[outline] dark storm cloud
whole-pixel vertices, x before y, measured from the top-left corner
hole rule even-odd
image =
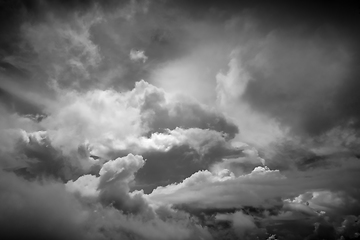
[[[338,35],[335,31],[334,35],[326,31],[322,37],[321,32],[311,35],[304,33],[286,33],[276,32],[266,37],[263,50],[255,50],[256,59],[251,57],[246,61],[255,63],[248,68],[253,80],[249,82],[248,89],[244,96],[253,106],[263,112],[267,112],[273,117],[277,118],[286,125],[290,125],[295,131],[308,133],[312,135],[321,133],[349,120],[353,117],[343,114],[343,109],[338,104],[337,94],[341,93],[344,86],[348,85],[348,77],[353,78],[353,73],[350,67],[354,60],[351,56],[352,49],[336,39]]]
[[[352,3],[283,3],[252,1],[60,1],[0,1],[0,102],[0,180],[0,212],[1,238],[91,239],[252,239],[299,239],[356,237],[359,231],[358,218],[360,212],[359,195],[359,157],[358,66],[359,15]]]

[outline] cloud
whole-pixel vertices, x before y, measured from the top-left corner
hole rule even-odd
[[[129,56],[131,60],[135,61],[135,62],[140,60],[144,63],[146,62],[148,58],[145,54],[144,51],[140,50],[133,50],[133,48],[130,52]]]
[[[351,85],[356,75],[351,68],[357,60],[351,53],[355,47],[349,41],[349,35],[342,35],[342,30],[334,26],[318,25],[318,30],[314,30],[309,24],[277,25],[272,21],[266,22],[267,14],[262,15],[253,9],[241,13],[236,17],[213,21],[211,25],[203,17],[194,24],[190,24],[186,30],[193,44],[189,46],[190,53],[175,60],[169,60],[154,71],[152,79],[167,91],[173,92],[186,91],[195,98],[203,102],[213,104],[217,97],[220,109],[235,120],[240,129],[239,140],[263,147],[284,137],[291,131],[291,135],[297,134],[304,136],[321,134],[335,127],[348,121],[356,121],[356,113],[352,111],[353,116],[343,114],[343,109],[353,109],[340,104],[347,85]],[[219,13],[215,11],[206,15],[217,19]],[[225,29],[218,26],[219,21],[227,27]],[[348,103],[353,106],[356,100],[352,99]],[[225,66],[228,61],[230,67]],[[188,91],[190,85],[192,90]]]
[[[348,67],[352,60],[350,56],[350,49],[339,36],[337,32],[322,27],[318,32],[310,34],[304,34],[302,30],[287,31],[283,30],[274,30],[261,39],[251,42],[254,46],[245,48],[245,53],[240,55],[241,62],[246,62],[246,69],[249,76],[253,80],[249,82],[244,98],[253,108],[279,120],[284,125],[299,133],[317,134],[327,130],[337,124],[339,111],[336,107],[334,95],[343,84],[349,73]]]
[[[360,228],[359,223],[359,217],[357,217],[353,215],[350,215],[345,217],[344,221],[343,221],[339,230],[340,234],[341,235],[345,237],[351,238],[355,238],[359,236],[359,232]]]
[[[2,216],[0,220],[3,227],[0,232],[2,237],[12,239],[28,237],[61,239],[82,239],[83,235],[81,231],[82,227],[81,224],[85,216],[81,209],[71,196],[66,194],[64,186],[58,183],[47,183],[43,184],[34,182],[28,182],[11,173],[1,172],[0,186],[2,194],[0,211]]]
[[[2,193],[0,210],[1,216],[0,221],[3,227],[0,231],[0,235],[9,239],[16,239],[26,237],[34,237],[42,239],[48,238],[55,239],[109,239],[116,236],[120,236],[124,239],[161,239],[212,239],[206,228],[200,226],[186,218],[180,218],[181,215],[170,217],[173,220],[164,221],[156,217],[148,219],[145,215],[131,216],[127,216],[110,206],[104,207],[95,203],[90,204],[83,200],[79,199],[68,193],[63,184],[55,182],[50,182],[46,181],[40,182],[36,181],[30,182],[20,178],[11,173],[2,172],[0,179],[0,188]]]
[[[176,129],[170,130],[166,133],[153,133],[150,138],[141,138],[141,142],[140,147],[145,148],[157,150],[167,151],[175,146],[188,145],[195,150],[201,155],[205,154],[211,150],[209,149],[221,146],[226,147],[227,144],[226,137],[223,133],[212,130],[195,128],[183,129],[177,127]]]
[[[126,239],[163,239],[212,239],[212,238],[207,229],[202,227],[191,220],[187,216],[179,217],[180,215],[169,217],[165,222],[159,218],[149,219],[144,218],[141,216],[127,216],[117,211],[114,211],[110,208],[101,208],[93,214],[92,227],[100,228],[102,230],[95,233],[97,237],[101,237],[105,239],[109,239],[120,236]]]
[[[142,93],[142,98],[137,99],[141,105],[141,109],[145,122],[149,128],[149,132],[161,132],[167,129],[173,130],[177,127],[188,128],[197,128],[214,130],[228,134],[228,138],[233,138],[238,132],[237,126],[233,124],[231,120],[227,119],[224,115],[215,109],[206,106],[189,97],[181,95],[165,94],[164,90],[154,87],[143,81],[140,81],[136,86],[135,92]]]
[[[60,20],[50,15],[46,22],[33,25],[25,24],[22,27],[23,34],[30,46],[32,51],[36,53],[38,57],[35,62],[42,65],[42,69],[46,69],[49,78],[54,80],[54,87],[76,87],[84,80],[90,80],[90,69],[96,67],[101,62],[101,55],[97,45],[90,39],[90,30],[91,26],[102,20],[100,15],[96,16],[96,12],[81,16],[75,14],[67,19],[71,24],[65,23]],[[51,42],[51,44],[44,44],[47,42]]]
[[[69,192],[72,192],[77,193],[81,195],[81,197],[85,198],[93,199],[98,197],[100,193],[98,188],[100,181],[99,177],[98,177],[94,175],[84,175],[73,181],[71,180],[66,183],[66,187]]]
[[[28,140],[28,135],[27,137],[26,131],[39,131],[40,127],[37,122],[32,119],[28,117],[19,115],[20,114],[10,112],[4,107],[0,104],[0,167],[7,169],[15,169],[23,167],[29,165],[26,161],[26,157],[18,153],[22,140]]]
[[[149,156],[149,162],[141,172],[139,176],[144,176],[143,173],[149,174],[152,164],[160,164],[159,159],[164,159],[177,151],[180,155],[172,161],[167,161],[164,166],[168,165],[169,174],[156,174],[161,178],[160,182],[168,179],[170,172],[174,179],[182,180],[185,171],[188,176],[201,169],[206,169],[208,165],[218,160],[224,155],[238,153],[243,150],[232,147],[230,142],[237,130],[236,126],[224,116],[218,112],[185,97],[173,98],[158,88],[144,81],[137,82],[134,89],[130,91],[117,92],[113,90],[94,90],[85,92],[61,90],[62,95],[57,96],[58,100],[57,104],[46,109],[46,115],[37,120],[38,131],[31,131],[27,132],[19,129],[22,137],[15,137],[15,141],[20,141],[21,148],[16,150],[21,152],[26,159],[32,159],[32,165],[25,160],[23,170],[33,176],[37,174],[59,177],[65,181],[76,179],[83,174],[96,174],[106,160],[125,156],[130,152]],[[190,161],[181,159],[184,153],[178,150],[186,149]],[[187,164],[194,165],[180,171],[175,167],[180,165],[184,166]],[[195,159],[205,161],[203,165]],[[158,184],[159,182],[150,183],[147,184]],[[150,156],[153,151],[155,156]],[[175,121],[180,121],[177,125]]]
[[[358,75],[357,36],[351,24],[345,24],[352,10],[341,21],[332,18],[340,15],[342,5],[330,14],[323,13],[326,9],[302,5],[279,8],[272,4],[242,3],[229,6],[227,1],[198,3],[167,1],[127,1],[119,3],[112,1],[60,1],[27,3],[16,0],[0,3],[0,40],[0,168],[0,221],[3,227],[0,231],[4,238],[33,237],[51,239],[216,239],[235,238],[288,239],[356,237],[359,230],[356,216],[359,212],[358,113],[357,109]]]
[[[236,119],[236,123],[241,130],[237,138],[242,141],[247,142],[259,147],[264,147],[271,143],[283,138],[287,134],[287,129],[281,126],[275,119],[265,115],[264,114],[253,109],[243,98],[251,77],[247,71],[241,58],[241,50],[239,50],[240,53],[232,52],[233,56],[229,63],[229,71],[225,74],[219,72],[216,77],[217,85],[216,84],[217,97],[217,101],[221,109],[234,119]]]
[[[242,146],[240,145],[239,149],[242,149],[241,154],[239,154],[231,156],[226,156],[222,160],[222,161],[217,162],[210,166],[210,170],[213,172],[219,172],[223,170],[223,169],[227,169],[234,173],[236,177],[237,176],[243,175],[245,173],[249,173],[256,167],[262,165],[260,166],[265,166],[265,160],[259,156],[257,150],[253,147],[248,146],[247,144],[243,144]],[[232,146],[233,145],[237,146],[233,142]]]
[[[329,190],[330,191],[345,191],[347,196],[357,198],[356,193],[351,190],[357,186],[353,178],[359,169],[355,159],[352,161],[346,162],[340,167],[339,165],[324,169],[310,170],[304,173],[298,172],[286,172],[282,173],[278,170],[271,170],[266,167],[257,167],[250,173],[237,176],[227,169],[218,172],[200,171],[187,178],[180,183],[156,188],[152,193],[147,196],[150,201],[158,202],[177,205],[182,204],[196,207],[197,208],[223,208],[248,206],[268,208],[274,207],[280,204],[280,199],[292,198],[297,196],[302,193],[309,191]],[[334,184],[332,177],[335,174],[339,176]],[[347,170],[351,168],[354,170],[351,173]],[[358,204],[356,201],[354,207]],[[342,174],[346,172],[346,176]]]
[[[335,191],[324,190],[320,191],[312,191],[301,194],[295,198],[290,202],[294,203],[300,206],[304,205],[314,213],[315,210],[318,213],[327,213],[331,215],[338,215],[338,216],[350,214],[358,211],[358,200],[357,200],[346,192],[341,190]]]
[[[82,197],[91,201],[99,201],[106,205],[110,204],[115,207],[123,211],[132,212],[151,211],[149,207],[142,197],[142,192],[130,192],[130,185],[133,180],[134,182],[134,174],[144,165],[145,161],[141,156],[129,154],[127,156],[106,162],[101,168],[99,172],[99,176],[87,175],[80,176],[76,181],[70,181],[66,183],[67,189],[72,192],[77,193]]]
[[[239,211],[232,214],[217,214],[215,217],[216,220],[226,220],[231,222],[233,226],[232,226],[238,238],[244,238],[245,234],[250,232],[251,231],[255,228],[257,228],[252,217],[243,213]]]
[[[213,173],[207,170],[198,172],[178,184],[173,184],[163,187],[156,188],[148,197],[151,201],[172,204],[184,204],[193,205],[200,208],[223,208],[247,206],[257,206],[257,207],[276,204],[276,201],[271,203],[267,201],[277,198],[277,194],[271,190],[270,182],[275,185],[281,183],[285,177],[278,171],[260,167],[256,167],[251,173],[237,177],[230,171],[225,169],[217,173]]]
[[[141,132],[141,128],[140,115],[139,111],[136,107],[128,105],[126,96],[110,90],[106,91],[97,90],[88,92],[84,94],[73,92],[63,96],[60,103],[56,109],[50,109],[50,113],[48,117],[44,119],[41,123],[47,130],[51,143],[56,147],[61,149],[65,152],[69,152],[72,148],[76,148],[81,144],[87,141],[96,147],[99,145],[98,153],[101,157],[101,149],[108,147],[106,143],[108,142],[111,144],[118,139],[125,139],[133,135],[138,136]],[[99,134],[98,129],[103,129]],[[120,122],[122,127],[118,128]]]
[[[46,129],[48,137],[52,145],[66,154],[83,144],[89,145],[91,153],[97,156],[108,157],[107,153],[134,151],[140,153],[148,150],[167,151],[175,146],[187,144],[202,154],[207,152],[212,147],[223,144],[237,132],[237,128],[223,116],[215,111],[209,110],[194,102],[183,103],[172,100],[164,100],[167,96],[159,89],[143,81],[139,81],[133,90],[120,93],[112,90],[93,90],[86,93],[72,92],[66,92],[60,97],[58,105],[52,109],[48,109],[48,116],[41,121],[40,125]],[[151,133],[150,137],[146,137],[147,133]]]

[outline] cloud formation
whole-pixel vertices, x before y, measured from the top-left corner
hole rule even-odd
[[[136,61],[142,60],[144,64],[146,62],[148,57],[144,54],[144,51],[138,50],[131,50],[129,56],[131,60]]]
[[[360,170],[359,159],[358,64],[357,45],[360,36],[357,32],[358,15],[352,7],[338,6],[328,2],[326,7],[302,3],[278,6],[274,3],[219,1],[149,1],[145,0],[117,1],[15,1],[0,1],[0,226],[0,238],[9,239],[29,238],[46,239],[150,239],[355,239],[359,237],[358,216],[360,212],[358,175]]]

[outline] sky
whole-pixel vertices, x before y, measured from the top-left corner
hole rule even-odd
[[[353,1],[302,2],[269,1],[111,0],[98,1],[92,0],[61,1],[57,0],[0,0],[0,239],[153,240],[249,240],[256,239],[271,240],[360,239],[360,115],[359,76],[360,10]]]

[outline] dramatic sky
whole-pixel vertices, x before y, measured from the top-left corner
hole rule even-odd
[[[360,44],[360,8],[351,1],[312,1],[318,4],[273,1],[137,0],[126,1],[0,0],[0,239],[111,240],[217,240],[254,239],[269,240],[360,239]]]

